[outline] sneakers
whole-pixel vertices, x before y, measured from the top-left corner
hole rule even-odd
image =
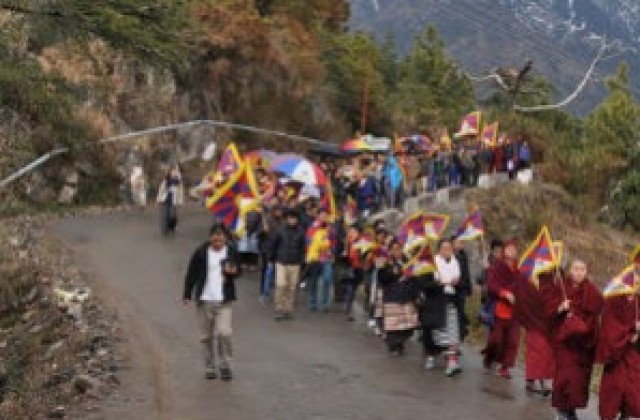
[[[435,357],[431,356],[429,356],[425,358],[424,367],[425,370],[433,370],[435,367]]]
[[[227,367],[228,368],[222,368],[220,369],[221,379],[224,381],[230,381],[232,378],[232,374],[231,369]]]
[[[452,377],[462,372],[462,369],[458,361],[449,361],[448,364],[446,371],[446,376],[451,377]]]
[[[205,373],[205,378],[208,380],[213,380],[217,379],[217,374],[215,370],[216,369],[207,369]]]
[[[367,323],[368,327],[372,329],[374,329],[376,326],[377,325],[375,319],[369,319]]]

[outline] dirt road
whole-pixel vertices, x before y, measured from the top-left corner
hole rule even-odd
[[[383,343],[369,332],[362,322],[347,323],[341,314],[309,314],[301,304],[294,322],[274,323],[271,309],[259,305],[256,280],[249,275],[239,281],[239,300],[234,307],[235,379],[230,383],[205,381],[194,308],[184,308],[180,302],[183,277],[189,257],[194,248],[206,238],[209,216],[201,208],[189,208],[182,211],[177,237],[164,239],[159,236],[156,211],[70,219],[59,222],[54,226],[56,233],[75,249],[82,265],[96,276],[96,289],[116,311],[124,325],[131,357],[125,362],[122,388],[105,402],[102,411],[85,415],[84,419],[182,419],[186,420],[223,419],[326,420],[357,419],[367,420],[464,419],[551,419],[552,414],[547,401],[524,395],[521,373],[511,382],[483,374],[476,349],[464,349],[464,374],[456,379],[446,378],[441,370],[426,372],[421,369],[419,346],[413,344],[406,359],[393,359],[386,355]],[[581,418],[596,419],[586,414]]]

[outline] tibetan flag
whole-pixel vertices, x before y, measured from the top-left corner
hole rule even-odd
[[[251,170],[246,165],[242,164],[238,170],[219,188],[215,192],[206,202],[207,208],[229,229],[240,236],[244,234],[246,214],[251,211],[257,209],[259,204],[258,200],[259,198],[257,187],[254,180],[252,183]]]
[[[403,277],[411,277],[423,275],[433,272],[435,270],[435,266],[433,254],[431,247],[428,243],[425,243],[416,254],[416,255],[407,262],[403,269]]]
[[[638,244],[638,245],[630,255],[630,259],[631,263],[638,264],[640,264],[640,244]]]
[[[403,246],[404,251],[407,252],[423,243],[428,239],[425,227],[426,222],[425,219],[425,213],[420,211],[420,212],[415,213],[405,220],[401,225],[398,232],[398,240]]]
[[[635,269],[634,265],[631,265],[626,268],[617,276],[612,279],[605,287],[603,291],[603,296],[606,298],[624,295],[632,295],[638,292],[640,285],[640,277],[635,273]]]
[[[563,261],[564,253],[564,243],[561,241],[553,241],[554,255],[556,260],[556,264],[557,266],[561,266]]]
[[[450,216],[445,214],[439,214],[427,213],[424,214],[425,232],[428,239],[434,240],[438,240],[442,237],[447,227],[450,220]]]
[[[477,136],[480,132],[481,118],[481,111],[475,111],[465,116],[462,121],[459,131],[454,135],[457,137],[473,136]]]
[[[519,269],[524,278],[535,284],[537,275],[541,273],[548,272],[557,267],[557,262],[554,250],[553,242],[547,227],[543,226],[535,241],[531,244],[521,258],[519,265]]]
[[[374,238],[374,234],[370,232],[364,232],[360,237],[354,244],[354,248],[358,249],[361,253],[365,253],[372,250],[376,247],[375,239]]]
[[[467,216],[455,233],[454,236],[458,239],[462,241],[468,241],[476,239],[484,235],[484,228],[481,214],[479,210],[477,210]]]
[[[347,198],[344,210],[344,222],[346,226],[351,226],[358,222],[358,210],[356,201],[350,196],[347,196]]]
[[[498,122],[494,122],[493,124],[487,125],[483,129],[481,137],[482,144],[488,147],[495,147],[497,143],[498,132],[499,124]]]
[[[224,174],[230,175],[236,172],[243,164],[243,160],[238,150],[236,145],[232,141],[226,148],[223,152],[221,156],[220,160],[216,169],[214,179],[218,179]]]
[[[386,248],[380,245],[376,244],[371,250],[371,256],[373,259],[384,258],[389,258],[389,254]]]

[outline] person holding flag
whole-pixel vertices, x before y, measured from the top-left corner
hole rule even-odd
[[[519,280],[518,263],[518,252],[515,240],[511,240],[504,243],[503,255],[495,260],[487,271],[487,286],[489,298],[495,302],[494,319],[485,349],[483,351],[485,369],[491,370],[496,362],[499,366],[498,374],[503,378],[511,379],[510,369],[515,365],[516,358],[518,351],[520,336],[520,326],[513,314],[516,302],[515,293],[516,284]]]
[[[361,234],[360,228],[356,225],[353,225],[348,229],[346,242],[345,253],[350,272],[347,280],[345,302],[345,313],[346,311],[348,321],[354,321],[353,310],[353,304],[355,300],[357,290],[364,278],[364,272],[363,257],[361,251],[355,245],[360,238]]]
[[[331,292],[333,284],[333,268],[336,243],[334,226],[329,219],[329,213],[327,208],[321,207],[318,211],[317,218],[307,230],[306,237],[306,261],[309,272],[307,276],[308,298],[308,302],[309,310],[313,312],[320,310],[326,313],[330,311],[330,306]]]
[[[547,384],[553,377],[555,369],[551,344],[549,320],[540,309],[544,307],[544,301],[541,293],[553,280],[552,270],[559,268],[559,258],[556,257],[554,244],[551,238],[548,228],[544,226],[536,238],[531,244],[521,258],[519,266],[521,277],[515,286],[515,295],[518,303],[515,308],[514,315],[518,322],[525,330],[525,362],[526,392],[531,393],[539,393],[546,397],[551,394]]]
[[[383,267],[379,270],[378,281],[383,289],[383,323],[389,353],[396,358],[405,354],[405,342],[410,338],[418,324],[418,316],[414,301],[413,291],[415,290],[411,277],[405,275],[404,269],[407,262],[403,253],[403,246],[395,237],[390,245],[389,257]]]
[[[634,264],[629,266],[606,287],[604,292],[605,300],[601,318],[601,324],[596,356],[596,362],[603,365],[604,369],[600,386],[599,411],[601,420],[627,419],[640,417],[640,278],[640,261],[634,257]]]
[[[547,287],[541,288],[543,298],[545,315],[549,320],[549,326],[555,369],[553,378],[552,405],[558,412],[558,418],[562,420],[577,419],[576,410],[587,407],[590,393],[591,376],[594,363],[597,340],[598,322],[603,303],[602,295],[593,283],[589,280],[587,266],[582,260],[576,259],[571,264],[568,275],[564,276],[557,274],[555,281],[546,281]]]

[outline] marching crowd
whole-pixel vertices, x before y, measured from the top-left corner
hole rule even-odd
[[[342,302],[346,321],[354,321],[354,302],[361,297],[370,328],[384,340],[391,356],[403,357],[408,339],[417,333],[424,352],[424,369],[434,370],[442,359],[447,377],[462,373],[461,346],[468,333],[467,299],[479,288],[484,301],[478,317],[487,328],[487,342],[482,352],[486,371],[509,380],[519,351],[521,330],[525,330],[526,391],[550,397],[560,419],[577,419],[576,410],[587,407],[594,363],[605,366],[600,387],[600,414],[602,419],[640,417],[640,357],[638,303],[640,276],[640,252],[636,253],[631,271],[633,292],[603,298],[601,291],[590,281],[586,264],[577,258],[566,268],[535,275],[535,282],[525,280],[518,266],[520,258],[517,241],[492,240],[478,288],[472,280],[465,236],[439,237],[433,251],[429,242],[417,247],[408,246],[408,239],[394,231],[381,220],[371,221],[372,214],[383,207],[396,207],[409,186],[394,156],[377,157],[364,155],[341,167],[326,162],[319,165],[333,180],[339,202],[346,202],[343,217],[337,217],[325,200],[279,181],[266,171],[257,168],[256,177],[262,198],[261,206],[246,213],[246,238],[255,238],[259,258],[248,265],[260,262],[260,301],[266,305],[272,296],[276,322],[289,322],[295,318],[297,289],[305,289],[309,312],[331,312],[333,300]],[[187,272],[183,297],[186,305],[196,301],[202,324],[207,378],[217,378],[217,355],[222,379],[231,379],[231,304],[236,298],[234,280],[246,266],[242,250],[224,222],[215,222],[209,241],[195,251]],[[430,190],[432,174],[426,172],[424,190]],[[511,163],[504,167],[484,170],[509,170]],[[529,164],[520,158],[518,166]],[[448,175],[448,184],[457,179]]]

